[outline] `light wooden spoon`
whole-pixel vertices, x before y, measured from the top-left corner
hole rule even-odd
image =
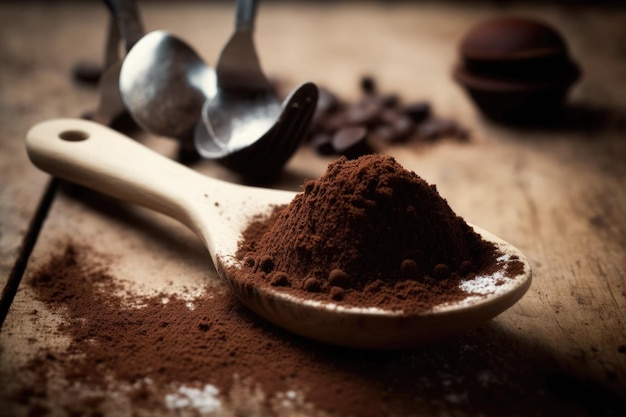
[[[503,271],[515,256],[524,264],[523,272],[511,278],[500,272],[479,276],[461,284],[476,294],[454,303],[440,305],[427,312],[411,314],[374,308],[359,308],[295,297],[273,288],[250,288],[225,271],[236,262],[234,256],[242,233],[253,216],[269,213],[274,206],[288,204],[296,194],[292,192],[252,187],[229,183],[205,176],[159,154],[105,126],[81,119],[57,119],[40,123],[29,130],[26,141],[29,158],[37,167],[53,175],[91,188],[122,200],[142,205],[178,220],[196,232],[208,250],[219,274],[228,284],[242,303],[264,318],[292,332],[327,343],[360,348],[405,348],[433,342],[468,330],[496,316],[517,302],[529,287],[531,280],[531,267],[518,249],[478,227],[472,226],[486,240],[493,242],[504,253],[500,261]]]

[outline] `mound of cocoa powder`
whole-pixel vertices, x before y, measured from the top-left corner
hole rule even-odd
[[[413,172],[405,169],[391,155],[371,154],[352,160],[341,157],[330,164],[325,174],[316,180],[308,180],[293,201],[276,216],[251,226],[240,245],[238,255],[242,265],[231,268],[242,280],[257,285],[268,285],[310,298],[340,302],[346,305],[402,310],[406,312],[423,311],[441,303],[461,299],[468,295],[459,288],[459,281],[468,278],[492,264],[496,253],[495,247],[481,238],[463,219],[455,214],[436,189]],[[260,234],[264,224],[267,230]]]

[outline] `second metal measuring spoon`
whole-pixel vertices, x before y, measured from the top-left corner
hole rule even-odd
[[[242,175],[247,182],[258,183],[266,182],[273,179],[283,168],[302,142],[307,132],[317,106],[319,92],[315,84],[310,82],[302,84],[293,90],[283,102],[281,112],[272,126],[253,142],[243,147],[234,150],[222,147],[210,136],[204,124],[198,123],[194,138],[196,149],[202,157],[218,161],[232,170]]]
[[[262,182],[270,179],[281,170],[305,138],[318,101],[318,87],[310,81],[294,88],[281,104],[273,87],[262,72],[253,42],[252,35],[256,10],[256,0],[237,0],[236,7],[235,31],[222,51],[217,66],[217,92],[214,98],[205,102],[202,113],[204,126],[198,126],[195,136],[196,151],[205,158],[218,160],[230,168],[244,175],[247,180]]]
[[[137,6],[135,0],[105,0],[106,5],[110,12],[110,19],[104,61],[104,71],[99,82],[99,103],[93,119],[101,124],[110,125],[117,118],[127,110],[120,95],[119,84],[120,72],[124,58],[120,56],[120,41],[122,41],[124,51],[128,52],[143,35],[144,31]]]
[[[235,30],[221,53],[216,67],[217,81],[217,94],[205,104],[202,115],[210,137],[228,153],[244,148],[256,141],[275,124],[281,112],[281,103],[278,99],[273,87],[262,72],[253,41],[254,22],[257,4],[257,0],[236,0]]]

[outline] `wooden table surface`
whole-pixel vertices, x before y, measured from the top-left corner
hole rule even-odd
[[[520,378],[520,386],[508,385],[510,406],[491,411],[443,390],[438,397],[416,399],[414,413],[434,410],[431,415],[547,415],[542,402],[519,409],[531,390],[542,390],[542,398],[548,405],[561,404],[564,415],[625,415],[626,382],[626,7],[546,4],[426,2],[266,2],[259,8],[256,41],[265,72],[290,84],[310,80],[328,88],[347,100],[359,97],[358,82],[363,74],[373,74],[383,92],[397,92],[407,101],[427,100],[439,116],[454,119],[470,129],[473,138],[468,144],[446,139],[428,146],[406,145],[387,149],[402,164],[435,185],[459,215],[516,245],[531,260],[534,281],[528,293],[513,307],[473,333],[474,348],[507,360],[490,362],[484,354],[472,357],[508,379]],[[32,166],[25,153],[24,136],[30,125],[54,117],[76,117],[96,107],[97,90],[74,83],[70,75],[77,61],[101,62],[108,14],[100,2],[0,3],[0,284],[3,288],[2,310],[5,315],[0,340],[0,415],[69,415],[68,398],[53,392],[33,398],[15,395],[29,383],[25,364],[43,349],[64,349],[68,341],[56,329],[65,316],[36,300],[32,289],[22,281],[57,252],[63,239],[86,242],[106,259],[115,275],[142,285],[144,291],[198,288],[218,278],[200,242],[186,228],[162,216],[134,207],[130,220],[117,218],[62,192],[47,193],[50,178]],[[483,118],[450,76],[461,37],[473,24],[492,15],[511,13],[540,17],[556,25],[568,40],[571,52],[584,69],[584,77],[571,93],[568,124],[549,128],[516,128],[497,124]],[[146,29],[167,29],[189,42],[212,65],[232,28],[232,10],[230,2],[147,2],[139,4]],[[321,157],[304,146],[289,163],[286,174],[274,186],[296,190],[302,179],[320,176],[331,158]],[[171,156],[176,146],[172,140],[142,134],[143,143]],[[444,351],[452,356],[441,359],[442,367],[457,362],[454,340],[445,345],[402,354],[417,357],[429,349]],[[142,415],[142,410],[132,404],[124,409],[102,407],[88,415]],[[236,181],[225,168],[203,162],[195,167],[208,175]],[[265,411],[283,415],[323,415],[314,403],[298,411]],[[415,380],[446,385],[440,373],[432,372]],[[497,395],[489,383],[477,388],[482,396]],[[211,415],[236,415],[236,405]],[[37,209],[48,211],[42,226],[37,223]],[[113,399],[114,382],[104,403]],[[179,415],[164,408],[158,414]],[[453,375],[462,380],[465,376],[461,370]],[[50,370],[50,379],[63,378]],[[38,320],[32,320],[33,309],[38,311]]]

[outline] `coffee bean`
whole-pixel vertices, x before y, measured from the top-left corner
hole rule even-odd
[[[318,95],[317,110],[326,113],[332,111],[337,108],[338,104],[339,104],[339,100],[336,95],[329,90],[322,87],[318,87]]]
[[[383,124],[378,126],[373,129],[370,135],[374,140],[379,140],[383,142],[393,142],[395,137],[394,131],[388,124]]]
[[[374,78],[366,76],[361,79],[361,88],[365,95],[358,102],[343,102],[328,89],[320,88],[320,98],[315,116],[308,133],[309,142],[319,154],[327,156],[334,155],[344,155],[351,159],[377,151],[371,147],[371,141],[378,141],[378,144],[400,142],[411,140],[430,141],[445,137],[467,140],[470,133],[451,120],[432,118],[430,104],[425,101],[418,101],[405,105],[401,101],[400,95],[394,94],[378,94]]]
[[[369,95],[373,95],[376,94],[377,90],[376,82],[372,76],[363,76],[360,81],[360,85],[361,89],[362,92]]]
[[[415,127],[413,121],[406,115],[404,113],[394,109],[386,109],[381,116],[381,120],[383,124],[376,128],[386,127],[388,131],[382,133],[388,135],[384,138],[388,141],[395,142],[405,141],[409,139]]]
[[[381,106],[387,108],[393,108],[397,106],[400,102],[400,99],[398,95],[394,94],[387,94],[383,95],[380,95],[375,98],[375,101]]]
[[[453,120],[431,118],[420,124],[418,128],[418,136],[423,139],[432,140],[447,136],[452,136],[458,129],[458,125]]]
[[[355,105],[351,106],[347,109],[346,114],[347,124],[352,125],[359,125],[372,126],[379,122],[382,114],[382,107],[379,103],[372,101],[365,101]]]
[[[411,118],[415,123],[419,123],[423,121],[430,116],[431,112],[431,108],[429,103],[425,102],[416,102],[405,106],[403,110],[405,114]]]
[[[331,133],[337,130],[350,125],[352,123],[348,114],[347,111],[342,109],[332,113],[322,121],[319,126],[319,130],[322,131]]]
[[[336,153],[346,156],[349,159],[355,159],[363,155],[373,153],[373,151],[366,142],[367,130],[364,126],[350,126],[339,129],[334,135],[332,139],[332,144]]]
[[[310,143],[317,152],[321,155],[329,156],[335,154],[335,150],[332,143],[332,137],[329,133],[325,132],[318,132],[311,138]]]
[[[394,132],[394,141],[399,142],[409,140],[415,128],[415,125],[412,120],[408,117],[400,114],[393,122],[391,126]]]

